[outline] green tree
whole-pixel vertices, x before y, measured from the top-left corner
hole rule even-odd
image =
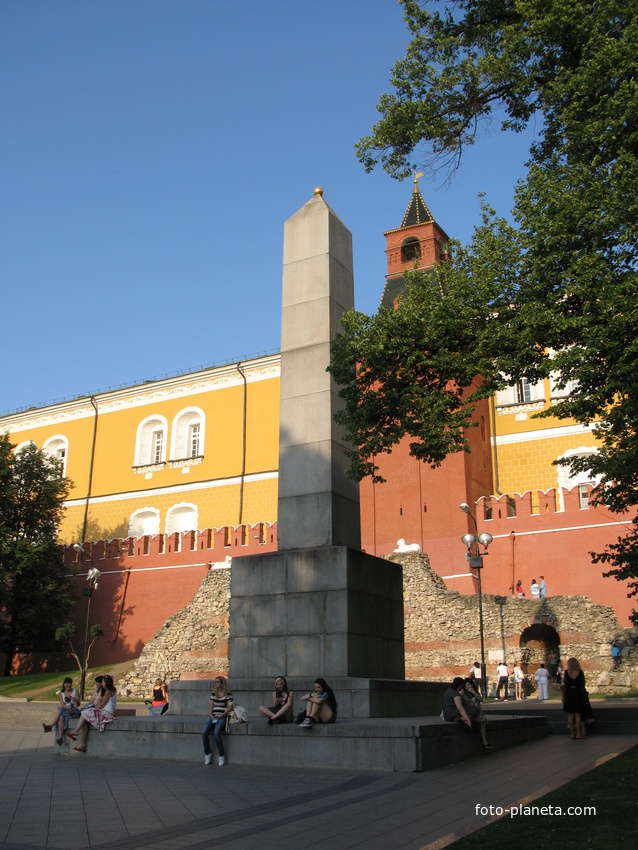
[[[589,469],[601,482],[594,499],[621,513],[638,505],[638,258],[638,76],[635,72],[638,49],[638,7],[615,0],[542,0],[465,0],[441,4],[403,0],[405,18],[413,39],[392,72],[393,93],[382,95],[378,108],[382,118],[357,145],[357,154],[368,171],[379,164],[399,180],[417,168],[460,168],[465,147],[476,142],[482,127],[498,116],[503,129],[522,130],[533,118],[539,135],[531,147],[526,178],[517,185],[512,227],[487,207],[469,247],[453,246],[452,258],[437,271],[445,297],[454,301],[444,328],[456,364],[453,372],[440,371],[445,382],[442,425],[429,424],[435,417],[426,408],[433,400],[408,385],[418,343],[427,346],[443,307],[432,313],[431,300],[410,284],[394,320],[346,317],[344,338],[334,344],[332,368],[347,404],[340,417],[361,453],[353,460],[352,475],[374,474],[374,443],[363,440],[375,414],[385,430],[387,417],[402,424],[386,430],[377,449],[384,450],[405,432],[415,437],[412,452],[431,461],[440,460],[442,450],[464,448],[459,403],[523,377],[535,381],[554,372],[571,395],[544,414],[594,425],[601,447],[597,454],[569,462],[573,469]],[[618,579],[638,578],[638,524],[634,521],[631,532],[594,559],[608,563]],[[365,381],[366,345],[384,352],[385,372]],[[486,379],[479,391],[459,396],[474,365]],[[402,314],[414,330],[417,316],[428,327],[411,336],[398,332]],[[464,277],[473,299],[466,308],[457,276]],[[366,395],[383,386],[376,413]],[[435,374],[441,367],[442,347],[431,367]],[[638,580],[629,584],[638,593]]]
[[[56,628],[67,620],[75,604],[69,568],[64,564],[62,547],[57,543],[57,530],[71,482],[62,478],[60,463],[30,444],[15,455],[7,435],[0,435],[0,575],[2,582],[2,617],[0,621],[0,643],[7,654],[4,675],[10,675],[15,652],[26,652],[47,648],[52,644]]]
[[[76,631],[76,627],[74,623],[70,621],[56,629],[55,640],[59,642],[68,644],[69,650],[76,662],[81,674],[83,671],[83,662],[78,655],[73,642]],[[90,627],[89,632],[91,639],[86,648],[84,662],[88,668],[90,653],[91,649],[95,642],[105,636],[100,624],[94,624]]]

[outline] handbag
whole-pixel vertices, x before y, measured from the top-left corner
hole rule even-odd
[[[228,716],[228,723],[233,724],[239,723],[243,723],[247,722],[247,712],[245,708],[239,705],[235,705],[231,711]]]

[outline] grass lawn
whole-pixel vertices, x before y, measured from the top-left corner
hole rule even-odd
[[[29,699],[34,700],[50,700],[57,701],[62,682],[67,675],[73,679],[74,686],[79,690],[81,679],[81,674],[77,667],[63,672],[19,675],[8,677],[0,677],[0,697]],[[93,688],[93,679],[99,673],[112,675],[115,681],[129,670],[134,662],[129,661],[122,663],[101,668],[88,668],[86,677],[85,694],[91,695]],[[119,695],[118,701],[126,701],[126,697]]]
[[[452,845],[455,850],[483,850],[506,847],[515,850],[576,850],[610,848],[638,848],[638,745],[624,753],[530,804],[533,809],[529,814],[521,813],[514,817],[508,815]],[[595,814],[566,814],[569,807],[579,808],[595,807]],[[543,807],[547,807],[547,814],[536,814]],[[548,812],[556,812],[559,806],[563,815]]]

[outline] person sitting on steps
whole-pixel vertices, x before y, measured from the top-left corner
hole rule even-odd
[[[315,680],[314,687],[314,693],[309,693],[301,697],[302,702],[306,702],[306,716],[301,724],[301,728],[310,729],[317,723],[322,723],[327,724],[335,722],[337,718],[337,702],[333,691],[324,679],[320,677]]]
[[[60,706],[56,709],[56,713],[54,718],[50,724],[43,724],[43,728],[45,733],[51,732],[53,727],[57,726],[58,735],[56,739],[57,746],[62,746],[64,732],[68,730],[69,719],[74,719],[79,717],[79,710],[80,700],[76,690],[73,686],[72,677],[65,677],[59,694]]]
[[[271,707],[259,706],[260,713],[266,717],[269,725],[283,723],[290,723],[293,719],[293,692],[290,691],[285,677],[279,675],[275,682],[275,690],[273,694]]]

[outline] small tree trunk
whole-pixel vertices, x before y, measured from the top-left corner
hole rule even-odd
[[[16,647],[17,646],[13,645],[8,648],[4,671],[3,676],[7,677],[12,675],[12,667],[16,652]]]

